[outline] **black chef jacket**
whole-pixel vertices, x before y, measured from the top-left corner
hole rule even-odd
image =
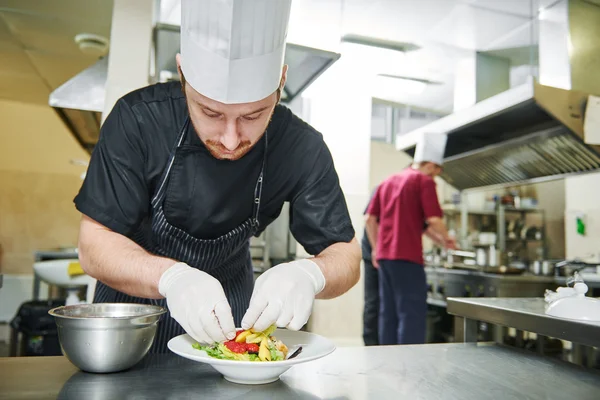
[[[118,101],[102,126],[99,140],[93,151],[85,180],[74,202],[79,211],[116,232],[131,237],[139,225],[150,213],[150,203],[188,113],[185,98],[178,82],[153,85],[131,92]],[[317,254],[335,242],[349,242],[355,235],[331,155],[320,133],[296,116],[285,106],[278,104],[268,128],[268,154],[259,219],[261,231],[280,214],[284,202],[290,202],[290,228],[293,235],[309,254]],[[212,157],[189,123],[188,132],[171,171],[164,206],[165,215],[168,222],[200,239],[214,239],[237,227],[252,215],[254,190],[263,160],[265,136],[243,157],[235,161],[217,159]]]

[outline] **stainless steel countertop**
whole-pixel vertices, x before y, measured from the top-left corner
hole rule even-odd
[[[487,273],[474,270],[445,268],[441,267],[427,266],[425,268],[426,272],[434,273],[458,275],[469,276],[480,276],[489,279],[495,279],[512,282],[530,282],[551,283],[555,281],[554,276],[542,276],[536,275],[526,272],[520,275],[512,274],[503,274]]]
[[[474,320],[505,326],[586,345],[595,346],[600,346],[600,322],[594,322],[564,319],[550,316],[545,313],[546,304],[543,298],[447,298],[447,310],[450,314]]]
[[[64,357],[20,358],[0,358],[0,399],[40,398],[112,400],[123,399],[275,399],[437,399],[477,400],[486,399],[597,399],[600,392],[600,372],[564,362],[491,344],[434,344],[436,345],[340,348],[326,358],[292,367],[279,381],[272,384],[257,386],[236,385],[226,381],[209,366],[187,360],[172,354],[150,355],[131,370],[121,373],[101,375],[83,373],[77,370]]]

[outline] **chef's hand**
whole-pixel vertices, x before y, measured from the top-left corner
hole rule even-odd
[[[243,329],[253,328],[258,331],[263,331],[274,323],[279,327],[286,327],[291,330],[299,330],[305,325],[310,316],[315,296],[322,291],[325,285],[325,278],[319,266],[308,258],[278,265],[269,269],[257,278],[249,307],[241,323]]]
[[[371,255],[371,261],[373,266],[377,269],[379,268],[379,264],[378,262],[376,250],[372,250]]]
[[[230,306],[220,282],[210,275],[184,263],[177,263],[165,271],[159,280],[158,291],[166,298],[168,307],[171,315],[191,337],[199,342],[209,344],[235,338],[235,326]]]
[[[445,240],[444,246],[446,249],[457,250],[458,248],[456,241],[454,238],[449,238]]]

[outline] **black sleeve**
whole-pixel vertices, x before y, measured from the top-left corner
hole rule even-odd
[[[299,187],[294,191],[290,211],[290,228],[293,235],[309,254],[316,255],[331,245],[340,242],[350,242],[356,235],[350,219],[345,199],[339,184],[338,174],[335,170],[331,155],[326,145],[323,143],[314,162],[305,161],[305,165],[310,165],[309,171],[301,181]]]
[[[102,126],[99,140],[93,151],[84,182],[74,201],[76,208],[82,213],[118,233],[129,236],[148,213],[149,209],[149,196],[145,170],[146,151],[140,132],[137,120],[130,106],[126,104],[123,100],[119,100],[106,119]]]

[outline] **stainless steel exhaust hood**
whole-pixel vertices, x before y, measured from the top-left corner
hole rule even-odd
[[[396,147],[413,156],[416,142],[422,132],[427,131],[446,133],[448,137],[442,177],[459,190],[490,186],[560,178],[568,174],[587,172],[600,168],[600,147],[584,143],[583,125],[588,94],[541,85],[534,81],[528,83],[487,99],[467,109],[456,112],[398,138]]]
[[[598,78],[600,43],[597,39],[600,34],[600,5],[584,0],[564,0],[553,4],[551,12],[557,20],[541,21],[539,32],[540,76],[556,76],[557,67],[574,90],[567,90],[540,84],[534,78],[524,84],[483,100],[468,108],[460,110],[409,133],[397,137],[396,148],[413,156],[417,141],[422,132],[429,131],[448,134],[442,178],[460,190],[554,179],[573,174],[583,173],[600,169],[600,147],[585,142],[584,123],[586,118],[596,118],[600,116],[586,116],[586,107],[591,94],[600,95],[600,82]],[[556,26],[564,30],[567,40],[556,40]],[[542,28],[553,30],[546,37]]]
[[[108,58],[103,58],[56,89],[49,95],[49,105],[54,108],[76,139],[85,150],[91,153],[98,140],[106,92],[105,87],[107,79]],[[288,77],[282,96],[282,103],[288,103],[296,98],[316,79],[335,62],[339,59],[340,54],[290,43],[286,46],[285,63],[289,66]],[[154,30],[154,51],[153,70],[157,72],[151,78],[152,82],[179,80],[175,62],[175,56],[179,51],[179,26],[161,24],[157,24]]]
[[[108,58],[104,57],[53,91],[49,97],[49,105],[53,107],[80,145],[90,154],[98,140],[106,92],[105,86],[107,79]]]

